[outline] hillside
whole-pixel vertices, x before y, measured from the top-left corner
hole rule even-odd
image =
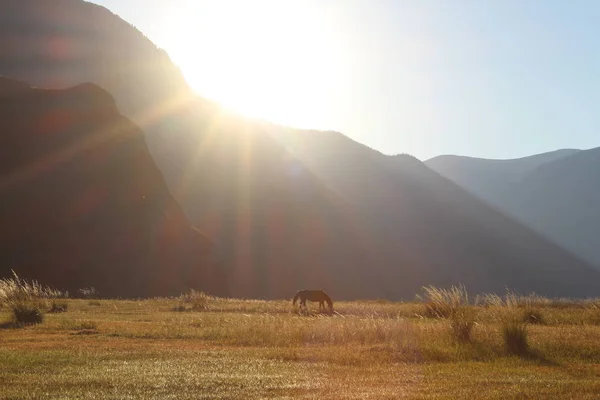
[[[435,171],[452,180],[490,204],[498,206],[505,210],[505,203],[510,200],[513,186],[534,170],[544,164],[575,154],[580,150],[572,149],[562,149],[556,151],[515,159],[498,160],[449,155],[438,156],[425,161],[426,165]]]
[[[427,165],[441,174],[449,178],[508,214],[512,215],[564,247],[593,264],[600,267],[600,215],[597,208],[600,203],[600,148],[582,151],[566,149],[521,159],[509,160],[490,160],[451,156],[438,157],[427,161]]]
[[[223,264],[231,294],[240,297],[287,297],[300,288],[309,286],[326,288],[336,298],[412,298],[421,285],[432,284],[443,286],[463,282],[475,291],[504,291],[507,286],[519,291],[534,291],[553,296],[583,296],[598,293],[598,274],[577,259],[507,217],[501,215],[449,181],[430,171],[421,162],[408,156],[386,157],[337,133],[290,130],[237,117],[200,98],[192,98],[180,74],[164,54],[134,28],[101,7],[75,0],[61,0],[51,5],[41,0],[4,4],[0,14],[0,43],[10,43],[0,57],[0,74],[28,79],[35,84],[56,82],[60,85],[89,81],[99,84],[113,95],[120,110],[145,130],[147,144],[170,188],[194,226],[212,238]],[[74,44],[57,61],[49,35]],[[28,40],[20,39],[25,32]]]
[[[3,124],[0,139],[0,276],[7,276],[14,270],[21,276],[34,278],[72,293],[81,288],[94,286],[102,296],[149,296],[178,294],[191,287],[226,294],[223,277],[212,257],[212,242],[189,225],[181,209],[171,195],[144,142],[143,132],[119,114],[112,98],[107,92],[92,84],[84,84],[64,90],[34,89],[25,84],[0,77],[0,120]]]

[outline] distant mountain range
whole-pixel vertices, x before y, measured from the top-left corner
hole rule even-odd
[[[491,160],[454,156],[441,156],[426,161],[427,165],[442,175],[456,182],[474,194],[506,213],[515,217],[592,264],[600,268],[600,148],[582,151],[571,149],[566,149],[513,160]]]
[[[336,298],[412,298],[423,284],[447,286],[463,282],[472,291],[503,292],[508,287],[521,292],[533,291],[554,296],[584,296],[600,294],[600,273],[570,253],[492,207],[411,156],[386,156],[354,141],[339,133],[297,130],[250,120],[226,112],[215,104],[193,95],[169,58],[136,29],[102,7],[76,0],[0,2],[0,74],[43,87],[64,87],[92,81],[112,94],[120,111],[144,130],[149,150],[192,225],[212,239],[220,267],[204,261],[202,271],[213,271],[196,285],[216,293],[222,292],[223,280],[231,296],[273,298],[290,296],[295,290],[306,287],[325,288]],[[111,187],[117,197],[123,187]],[[88,265],[82,262],[76,265],[82,272]],[[124,171],[133,167],[123,164],[117,169]],[[3,265],[15,265],[8,259],[2,259]],[[178,217],[180,227],[188,223]],[[89,278],[99,279],[95,271]]]

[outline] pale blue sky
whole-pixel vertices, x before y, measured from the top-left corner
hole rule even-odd
[[[97,0],[103,5],[133,24],[169,53],[198,93],[255,115],[281,123],[300,127],[336,130],[387,154],[407,153],[426,159],[442,153],[494,158],[511,158],[562,148],[588,148],[600,146],[600,79],[600,2],[592,0],[172,0]]]

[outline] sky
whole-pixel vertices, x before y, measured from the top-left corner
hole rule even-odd
[[[600,80],[597,75],[600,70],[600,2],[591,0],[262,0],[96,0],[138,28],[160,47],[165,49],[199,95],[210,98],[248,115],[295,127],[338,131],[386,154],[408,153],[424,160],[444,153],[489,158],[515,158],[562,148],[590,148],[600,146]]]

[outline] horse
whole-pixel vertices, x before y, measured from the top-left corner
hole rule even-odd
[[[295,306],[297,301],[300,300],[300,307],[306,307],[306,301],[319,302],[319,310],[323,309],[325,308],[324,303],[327,302],[330,312],[333,312],[333,303],[330,296],[322,290],[301,290],[296,293],[293,299],[293,306]]]

